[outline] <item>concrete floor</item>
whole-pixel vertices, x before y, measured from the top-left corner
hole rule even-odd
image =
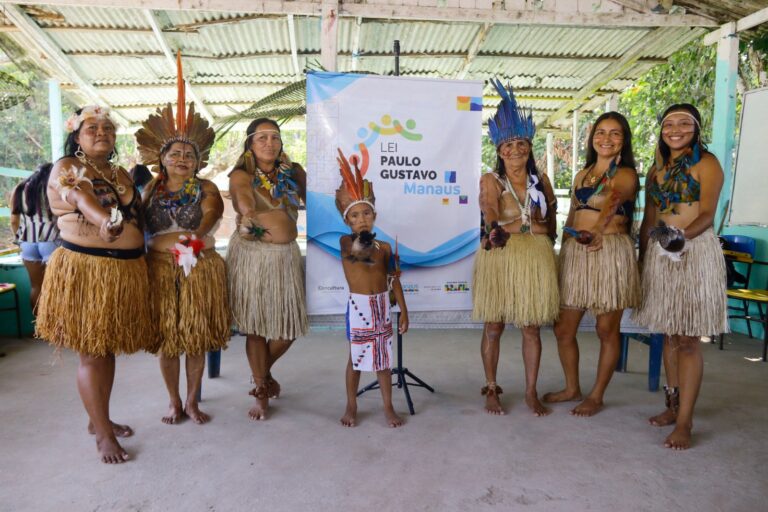
[[[519,334],[512,328],[503,342],[500,382],[508,415],[496,418],[484,414],[479,390],[483,382],[478,346],[479,330],[415,330],[407,338],[407,366],[438,389],[434,395],[420,389],[413,389],[417,412],[401,430],[384,427],[378,392],[368,393],[360,402],[360,426],[346,430],[337,424],[345,403],[343,373],[347,355],[342,332],[316,332],[298,341],[274,370],[284,389],[268,422],[256,423],[247,419],[249,379],[242,338],[235,338],[223,356],[222,377],[204,381],[202,409],[214,415],[212,423],[200,427],[188,421],[172,427],[160,423],[167,401],[156,359],[148,354],[119,358],[112,407],[114,420],[131,424],[137,433],[122,445],[133,455],[131,463],[108,467],[97,460],[93,438],[85,433],[87,419],[75,388],[76,357],[69,352],[56,357],[50,347],[39,341],[0,340],[0,419],[0,511],[285,511],[364,510],[470,511],[497,510],[554,511],[766,511],[768,452],[765,435],[768,412],[765,399],[768,365],[759,361],[760,343],[738,335],[731,336],[725,352],[705,344],[705,378],[697,414],[695,448],[675,453],[661,446],[668,429],[649,427],[645,418],[661,409],[663,396],[646,391],[647,349],[636,341],[630,344],[629,374],[616,374],[607,394],[607,408],[591,420],[569,416],[568,405],[557,405],[550,417],[532,418],[522,401],[522,369]],[[561,387],[561,372],[551,331],[545,331],[540,392]],[[588,389],[594,374],[597,340],[592,334],[581,336],[583,388]],[[395,389],[396,409],[407,412],[403,394]]]

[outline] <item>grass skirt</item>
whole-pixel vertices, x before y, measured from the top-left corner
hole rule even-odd
[[[156,345],[157,335],[150,318],[147,268],[144,257],[133,259],[120,259],[82,254],[62,247],[55,250],[48,263],[40,297],[36,325],[36,336],[49,341],[54,346],[93,356],[105,356],[111,354],[134,353],[142,349],[150,350]]]
[[[510,323],[518,327],[543,325],[551,323],[557,318],[559,311],[559,301],[556,259],[551,242],[547,235],[512,234],[505,247],[492,249],[487,251],[481,248],[476,253],[473,275],[473,319],[485,322],[497,322]]]
[[[642,277],[643,289],[643,301],[634,318],[636,322],[652,331],[672,335],[680,335],[697,337],[728,332],[725,261],[718,239],[710,229],[692,240],[686,240],[686,251],[679,263],[663,255],[658,242],[650,242],[644,260]]]
[[[308,329],[302,261],[298,245],[295,241],[287,244],[274,244],[244,240],[236,231],[230,240],[227,256],[228,279],[230,302],[234,320],[240,332],[262,336],[268,339],[292,340],[307,333]]]
[[[147,258],[149,273],[151,310],[153,325],[158,327],[160,338],[159,352],[166,357],[177,357],[184,353],[195,356],[211,350],[226,348],[226,343],[230,336],[230,314],[227,297],[226,269],[224,260],[212,248],[202,252],[189,276],[185,277],[182,268],[174,262],[174,257],[171,253],[149,252]]]
[[[625,234],[612,234],[603,236],[602,250],[588,253],[586,245],[579,244],[572,238],[565,239],[560,253],[559,272],[561,303],[562,307],[590,311],[596,315],[639,306],[641,290],[637,261],[632,237]]]

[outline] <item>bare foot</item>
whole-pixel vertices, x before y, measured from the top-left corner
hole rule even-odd
[[[267,418],[267,411],[269,402],[267,385],[258,385],[248,393],[256,399],[256,404],[248,411],[249,418],[255,421],[266,420]]]
[[[547,403],[555,403],[571,401],[578,401],[582,400],[582,396],[579,389],[573,391],[567,389],[556,392],[550,392],[543,395],[542,400]]]
[[[673,431],[666,439],[664,443],[665,447],[675,450],[685,450],[691,447],[691,433],[692,427],[679,424],[678,423]]]
[[[581,417],[590,417],[598,413],[603,407],[603,401],[597,401],[591,398],[587,398],[583,401],[572,410],[570,414]]]
[[[210,420],[210,416],[206,414],[199,410],[198,404],[195,402],[188,402],[184,410],[184,414],[197,424],[201,425],[202,424],[206,423]]]
[[[488,393],[486,396],[486,400],[485,409],[488,414],[495,415],[505,415],[505,412],[501,406],[500,399],[497,394],[493,393]]]
[[[385,408],[385,414],[388,426],[394,428],[396,428],[404,425],[404,420],[400,416],[396,414],[393,408]]]
[[[134,432],[128,425],[124,425],[118,424],[114,422],[110,422],[112,427],[113,433],[116,437],[128,437],[132,436]],[[93,422],[89,422],[87,429],[89,434],[95,435],[95,429],[92,423]]]
[[[177,404],[173,403],[172,402],[169,406],[168,414],[162,417],[162,422],[170,425],[179,423],[184,418],[185,414],[180,402]]]
[[[345,412],[343,416],[340,420],[341,424],[346,427],[356,427],[357,408],[353,406],[347,405]]]
[[[666,410],[659,414],[652,417],[648,420],[651,425],[659,427],[671,425],[676,422],[676,413],[672,409],[668,408]]]
[[[108,464],[117,464],[125,462],[131,458],[129,456],[113,436],[108,438],[104,438],[100,440],[97,439],[97,449],[101,458],[101,461]]]
[[[531,410],[535,416],[539,417],[549,415],[552,410],[546,407],[539,401],[538,396],[534,394],[535,395],[526,395],[525,400],[526,404]]]
[[[281,387],[279,383],[270,375],[267,378],[267,383],[268,397],[271,399],[278,399],[280,395],[281,391]]]

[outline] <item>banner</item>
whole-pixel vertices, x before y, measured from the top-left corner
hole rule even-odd
[[[339,314],[345,311],[349,291],[340,260],[339,238],[350,233],[335,205],[335,192],[341,181],[336,156],[339,147],[348,158],[357,155],[364,178],[372,182],[376,198],[375,237],[394,246],[397,237],[402,272],[401,281],[409,311],[471,310],[471,277],[474,254],[478,246],[480,216],[478,203],[481,151],[482,82],[359,75],[321,72],[308,74],[307,87],[307,301],[309,314]]]

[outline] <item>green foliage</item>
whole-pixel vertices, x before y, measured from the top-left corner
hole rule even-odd
[[[655,67],[638,79],[635,84],[620,95],[618,110],[626,116],[632,129],[634,153],[642,174],[646,171],[652,161],[658,139],[659,127],[657,116],[661,115],[668,106],[678,103],[690,103],[698,108],[702,116],[702,134],[705,141],[710,140],[714,97],[716,46],[704,46],[697,40],[670,56],[667,63]]]

